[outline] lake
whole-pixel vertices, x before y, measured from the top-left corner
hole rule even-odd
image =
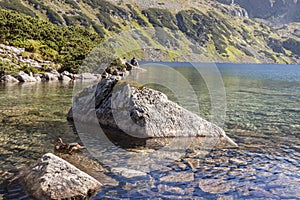
[[[161,167],[161,169],[149,172],[146,177],[128,179],[116,174],[106,173],[120,183],[116,186],[106,186],[93,198],[98,199],[143,198],[182,199],[300,199],[300,65],[294,65],[221,64],[217,64],[217,72],[208,79],[203,75],[207,75],[206,64],[196,65],[177,63],[171,65],[172,72],[169,76],[167,71],[160,74],[156,71],[168,69],[168,63],[160,63],[160,69],[157,65],[146,76],[150,81],[154,77],[163,78],[162,86],[148,82],[149,86],[158,88],[168,94],[169,98],[175,101],[206,119],[217,122],[239,146],[239,148],[212,148],[207,155],[188,155],[176,163]],[[0,193],[4,199],[29,199],[18,183],[14,178],[20,170],[41,157],[44,153],[53,151],[53,142],[59,136],[70,142],[78,140],[78,135],[74,134],[72,126],[66,120],[66,115],[72,103],[72,98],[78,83],[32,83],[8,85],[0,84]],[[183,92],[186,83],[196,96],[192,97]],[[171,76],[174,70],[182,75],[182,82]],[[175,92],[166,88],[170,82],[170,87],[175,87],[183,89]],[[84,150],[83,155],[89,157],[89,153]],[[138,80],[145,79],[142,75]]]

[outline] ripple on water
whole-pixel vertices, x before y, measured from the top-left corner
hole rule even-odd
[[[255,70],[251,70],[251,76],[239,68],[235,76],[231,72],[222,74],[226,88],[227,113],[224,130],[240,145],[239,149],[220,149],[216,148],[204,156],[188,155],[172,164],[166,166],[161,163],[152,163],[154,169],[144,177],[128,179],[121,174],[105,173],[111,177],[106,179],[105,185],[94,199],[143,199],[147,198],[162,199],[300,199],[300,152],[299,97],[300,85],[298,79],[299,70],[294,70],[293,79],[283,79],[278,75],[285,74],[286,67],[279,73],[275,76],[280,78],[280,82],[272,81],[272,71],[267,71],[268,79],[258,78]],[[0,144],[0,187],[5,186],[0,191],[4,199],[30,199],[23,191],[19,184],[13,180],[21,167],[27,166],[46,152],[53,150],[53,141],[58,135],[70,142],[75,141],[76,137],[64,117],[70,107],[73,91],[73,87],[62,86],[58,84],[17,85],[5,88],[0,86]],[[188,81],[194,84],[195,91],[201,103],[199,107],[202,116],[209,120],[211,107],[209,92],[202,88],[201,78],[187,68],[177,69],[186,72]],[[108,149],[98,154],[110,154],[108,158],[115,162],[119,162],[119,157],[114,154],[115,149]],[[187,97],[187,107],[192,107],[191,103]],[[94,175],[101,179],[96,170]],[[83,156],[90,156],[86,151]],[[131,161],[132,166],[137,159]],[[126,154],[121,157],[126,158]]]

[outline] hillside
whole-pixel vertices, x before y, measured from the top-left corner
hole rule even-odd
[[[220,2],[228,5],[235,4],[236,4],[247,10],[248,14],[249,12],[249,17],[254,18],[259,18],[269,20],[273,22],[279,23],[300,22],[300,18],[299,14],[300,8],[300,1],[296,0],[247,0],[249,1],[241,0],[217,0]]]
[[[22,42],[17,42],[17,38],[24,40],[30,40],[45,45],[46,50],[49,46],[52,52],[58,56],[51,56],[57,62],[62,62],[61,54],[73,49],[53,47],[51,42],[62,44],[57,39],[66,43],[70,40],[76,43],[70,37],[66,37],[61,31],[70,30],[79,31],[79,35],[85,38],[95,37],[92,32],[96,33],[102,38],[106,38],[117,33],[121,34],[127,31],[135,29],[134,40],[139,40],[134,44],[129,42],[129,48],[136,51],[123,56],[138,55],[140,59],[149,60],[163,60],[180,61],[184,59],[180,55],[196,54],[202,62],[240,62],[263,63],[299,63],[300,59],[300,35],[299,24],[295,22],[275,27],[256,19],[250,18],[255,15],[246,8],[236,4],[232,5],[225,1],[221,3],[214,1],[175,1],[113,0],[109,1],[97,0],[9,0],[1,0],[0,5],[3,9],[16,10],[17,14],[1,10],[1,14],[9,23],[0,22],[1,28],[0,40],[19,47],[25,46]],[[78,46],[83,45],[88,47],[83,51],[79,47],[74,54],[81,53],[67,57],[68,63],[62,63],[65,69],[76,71],[79,63],[71,67],[73,59],[78,60],[83,59],[88,52],[96,45],[91,38],[87,43],[76,42]],[[143,49],[137,50],[141,44],[159,51],[160,57],[151,56],[152,52],[148,52]],[[54,34],[52,40],[45,39],[48,35],[47,29],[54,29],[61,30]],[[46,33],[42,34],[39,29],[32,29],[28,27],[40,27],[34,24],[44,24],[43,29]],[[22,18],[22,22],[15,20],[16,16]],[[84,27],[86,31],[74,27]],[[47,23],[40,20],[47,20],[53,24]],[[12,18],[6,17],[10,15],[17,15]],[[38,31],[41,37],[35,37]],[[17,12],[25,14],[20,16]],[[82,39],[77,38],[77,41],[82,41]],[[114,49],[117,53],[120,49]],[[29,25],[20,26],[24,23]],[[69,30],[66,26],[70,26]]]

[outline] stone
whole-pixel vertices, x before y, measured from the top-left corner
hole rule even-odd
[[[59,72],[55,69],[51,67],[50,67],[45,71],[47,72],[57,76],[59,76]]]
[[[160,194],[166,194],[179,195],[183,196],[185,193],[186,192],[182,189],[178,187],[175,187],[161,184],[157,186],[158,192]]]
[[[48,72],[47,71],[44,75],[45,80],[49,81],[53,81],[58,80],[58,76],[55,74]]]
[[[17,79],[14,77],[10,75],[5,75],[1,77],[1,81],[9,83],[12,83],[19,82],[18,79]]]
[[[57,78],[61,81],[68,82],[72,80],[71,78],[66,75],[61,75]]]
[[[70,72],[66,71],[62,72],[61,75],[71,76],[69,75],[71,75]]]
[[[21,82],[35,82],[37,81],[34,77],[29,75],[26,73],[22,71],[20,71],[17,76],[17,79]]]
[[[194,173],[190,172],[170,172],[170,174],[161,178],[160,177],[160,181],[165,182],[170,182],[174,183],[183,182],[190,182],[194,181]]]
[[[39,74],[35,74],[34,77],[36,80],[37,82],[38,80],[38,82],[42,80],[41,77],[43,76]]]
[[[231,182],[227,182],[223,180],[213,179],[199,179],[199,188],[203,191],[208,193],[215,194],[225,193],[229,191],[234,188],[234,187]]]
[[[112,168],[111,171],[116,174],[120,174],[126,178],[131,179],[129,178],[142,177],[147,176],[147,173],[140,171],[135,170],[121,167],[116,167],[118,168]]]
[[[236,163],[238,165],[245,165],[249,164],[245,161],[235,158],[231,158],[228,160],[232,163]]]
[[[97,118],[100,124],[108,127],[117,129],[130,134],[131,136],[139,138],[156,138],[179,137],[205,137],[220,138],[236,148],[237,144],[229,138],[221,128],[214,124],[209,122],[197,115],[187,110],[175,103],[169,100],[167,96],[159,91],[144,87],[134,87],[123,81],[118,82],[117,78],[105,78],[94,86],[85,90],[74,100],[73,107],[73,117],[80,121],[87,122],[94,116],[95,108]],[[68,116],[68,119],[72,119],[72,116]]]
[[[27,170],[21,174],[20,180],[25,190],[35,198],[48,200],[49,199],[90,199],[100,188],[102,184],[95,179],[89,175],[81,171],[77,168],[66,161],[58,157],[51,153],[47,153],[35,164]]]

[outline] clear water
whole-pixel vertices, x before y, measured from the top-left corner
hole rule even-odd
[[[169,166],[162,166],[160,170],[153,171],[145,177],[129,179],[125,178],[120,175],[107,174],[117,181],[117,185],[111,186],[107,185],[93,198],[98,199],[145,198],[162,199],[300,199],[300,65],[255,65],[219,64],[218,67],[220,71],[225,85],[227,109],[224,128],[228,135],[240,146],[236,149],[224,149],[216,148],[212,150],[206,156],[189,155]],[[40,84],[18,84],[11,86],[0,85],[0,180],[1,187],[0,192],[4,199],[29,199],[17,182],[12,180],[21,168],[28,165],[45,153],[53,150],[53,141],[58,135],[69,141],[75,141],[77,137],[73,132],[65,117],[71,104],[73,92],[73,85],[64,85],[60,83],[42,83]],[[173,68],[183,74],[185,78],[189,80],[199,100],[199,114],[209,120],[211,116],[211,109],[210,94],[201,76],[195,69],[178,64]],[[182,98],[184,105],[188,107],[193,103],[187,98]],[[88,156],[87,151],[82,154]]]

